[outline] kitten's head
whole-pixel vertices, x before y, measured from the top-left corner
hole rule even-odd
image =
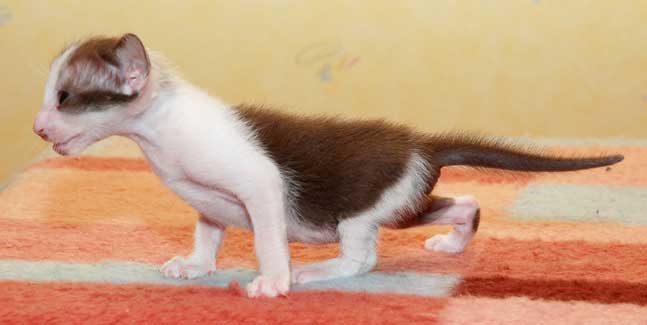
[[[34,122],[34,132],[45,140],[53,143],[53,149],[61,155],[77,154],[93,143],[118,132],[120,126],[133,112],[139,98],[147,83],[151,66],[146,50],[138,37],[132,34],[126,34],[119,38],[95,38],[72,44],[53,60],[46,85],[43,105]]]

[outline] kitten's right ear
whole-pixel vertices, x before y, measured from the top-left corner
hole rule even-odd
[[[114,50],[119,66],[120,72],[126,81],[124,92],[128,95],[141,92],[149,75],[151,65],[147,54],[143,44],[139,38],[134,34],[129,33],[124,35],[120,38],[115,46]]]

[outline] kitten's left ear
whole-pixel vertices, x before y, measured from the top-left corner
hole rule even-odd
[[[150,62],[143,44],[139,38],[134,34],[129,33],[122,36],[118,41],[114,49],[117,60],[119,63],[119,69],[126,82],[123,87],[124,92],[128,95],[141,92],[149,75],[150,69]]]

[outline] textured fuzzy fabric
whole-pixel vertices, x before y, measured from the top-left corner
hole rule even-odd
[[[118,262],[106,261],[92,264],[45,261],[36,262],[17,260],[2,260],[0,264],[0,280],[14,280],[34,282],[89,282],[103,283],[107,282],[116,284],[139,283],[170,285],[190,285],[227,288],[231,282],[236,282],[244,287],[254,279],[257,274],[254,270],[246,269],[221,269],[216,276],[203,277],[189,280],[172,279],[160,277],[158,267],[154,265],[128,262]],[[340,279],[336,281],[325,281],[293,285],[291,292],[331,289],[339,291],[371,293],[393,293],[434,297],[443,297],[456,287],[460,279],[451,275],[436,275],[429,273],[405,272],[373,272],[350,278]]]
[[[79,323],[141,322],[160,323],[367,323],[552,323],[647,323],[647,206],[644,197],[647,192],[647,149],[641,142],[616,140],[606,146],[591,146],[592,142],[551,141],[573,153],[620,152],[627,160],[612,168],[560,174],[511,174],[455,168],[445,170],[436,189],[439,196],[474,195],[482,204],[481,225],[474,241],[463,254],[454,255],[431,253],[421,248],[426,237],[448,231],[448,227],[423,227],[405,230],[381,230],[379,248],[380,260],[375,271],[363,276],[295,287],[288,298],[254,300],[245,298],[240,287],[253,277],[256,266],[250,232],[229,228],[217,265],[223,271],[191,282],[163,279],[154,269],[172,256],[190,252],[196,213],[162,185],[133,146],[117,139],[93,146],[83,158],[50,158],[28,167],[0,195],[0,322]],[[314,246],[291,243],[293,261],[298,264],[332,258],[339,252],[336,245]],[[590,147],[567,147],[571,143]]]
[[[510,210],[509,214],[520,218],[533,220],[539,217],[549,220],[567,220],[602,223],[621,222],[627,224],[646,224],[647,220],[644,216],[644,207],[633,202],[647,202],[647,187],[625,187],[617,188],[599,185],[595,186],[587,185],[542,184],[528,186],[520,193],[518,198]],[[572,205],[571,202],[578,202]]]
[[[215,323],[220,324],[242,323],[247,324],[283,324],[287,323],[316,324],[373,324],[385,321],[401,324],[419,323],[428,324],[435,322],[442,307],[446,302],[442,299],[400,295],[351,294],[332,292],[291,293],[287,298],[250,300],[235,284],[229,289],[204,288],[189,286],[178,287],[174,286],[86,284],[63,283],[39,284],[20,282],[3,282],[1,295],[3,303],[0,315],[4,321],[22,323],[71,324],[106,323],[195,324]]]

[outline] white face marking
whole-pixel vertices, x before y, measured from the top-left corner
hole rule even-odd
[[[57,103],[57,91],[58,91],[55,87],[60,74],[62,70],[70,55],[75,51],[79,44],[74,43],[67,47],[52,63],[48,77],[45,87],[45,93],[43,103],[44,108],[47,107],[54,109]]]
[[[61,75],[71,54],[76,50],[79,44],[72,44],[59,55],[52,63],[45,87],[45,92],[42,107],[35,120],[34,125],[34,131],[46,140],[54,143],[54,149],[61,154],[75,153],[81,150],[69,150],[76,144],[81,143],[80,135],[84,131],[82,122],[76,116],[67,116],[58,111],[58,92],[57,85],[59,76]]]

